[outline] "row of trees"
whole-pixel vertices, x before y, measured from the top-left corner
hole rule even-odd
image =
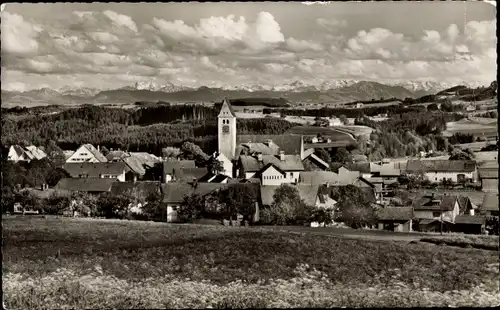
[[[332,108],[324,107],[320,109],[279,109],[263,108],[263,114],[279,113],[280,115],[301,116],[323,117],[327,117],[329,118],[333,116],[340,117],[342,114],[349,118],[361,118],[365,116],[374,116],[380,114],[394,114],[414,112],[422,112],[426,111],[426,108],[420,106],[408,107],[393,105],[395,106],[377,107],[370,107],[370,106],[358,109]]]

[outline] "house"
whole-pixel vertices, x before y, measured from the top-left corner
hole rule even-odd
[[[411,160],[407,162],[406,171],[408,174],[423,173],[428,178],[430,182],[435,183],[441,182],[445,179],[450,179],[454,182],[465,182],[468,180],[474,181],[474,174],[476,170],[476,165],[475,161],[469,160]]]
[[[280,184],[285,183],[297,183],[299,178],[299,172],[304,171],[304,167],[300,155],[285,155],[283,151],[280,151],[280,155],[276,156],[272,155],[266,155],[258,154],[254,156],[245,155],[241,155],[238,162],[239,173],[240,177],[247,179],[257,177],[261,178],[264,167],[266,170],[270,168],[269,164],[270,164],[279,169],[286,174],[281,178],[279,178],[279,170],[274,171],[273,180],[280,179]],[[267,171],[268,174],[273,172]]]
[[[340,126],[344,125],[340,119],[334,116],[333,116],[327,121],[329,122],[329,126],[331,127]]]
[[[306,152],[308,153],[302,161],[304,166],[304,169],[311,171],[324,171],[328,169],[329,169],[329,164],[324,161],[316,155],[314,153],[314,149],[309,149],[313,151],[312,152],[308,150]]]
[[[494,192],[498,193],[498,162],[487,162],[483,164],[478,168],[478,177],[481,183],[482,191],[487,192]]]
[[[111,194],[116,195],[131,195],[134,199],[130,206],[130,210],[132,213],[141,214],[142,212],[142,208],[147,204],[147,200],[152,194],[161,195],[161,191],[160,182],[113,182],[111,189]]]
[[[421,220],[444,220],[453,223],[456,217],[460,212],[460,208],[458,196],[450,195],[439,196],[432,194],[430,195],[426,195],[415,201],[413,205],[414,211],[414,218]]]
[[[288,185],[298,190],[300,198],[308,205],[313,206],[320,205],[322,204],[318,197],[319,193],[319,185],[307,185],[299,184],[297,185]],[[278,189],[279,185],[268,185],[266,186],[261,186],[260,189],[261,199],[262,205],[268,207],[272,205],[274,201],[274,192]]]
[[[226,184],[214,183],[191,183],[172,182],[161,185],[161,190],[163,194],[163,201],[167,206],[167,211],[165,216],[167,222],[176,222],[180,220],[177,213],[178,209],[184,201],[184,197],[194,195],[192,194],[197,194],[201,196],[205,196],[216,191],[218,191],[226,189],[228,185]]]
[[[95,163],[99,162],[103,163],[107,161],[106,157],[97,149],[91,144],[84,144],[77,149],[66,161],[66,163],[77,163],[88,162]]]
[[[106,192],[110,192],[113,184],[115,181],[114,179],[104,178],[63,178],[56,184],[55,189],[76,192],[85,192],[92,193],[96,194]]]
[[[30,146],[24,147],[17,145],[12,145],[9,149],[7,160],[16,162],[23,161],[28,162],[32,160],[39,160],[44,158],[48,155],[37,147],[32,145]]]
[[[484,197],[481,205],[479,208],[479,212],[481,215],[490,216],[494,216],[498,217],[499,215],[499,198],[498,193],[487,193]]]
[[[285,171],[282,170],[278,167],[272,163],[269,163],[261,169],[259,173],[258,173],[261,180],[261,184],[264,185],[280,185],[283,183],[290,183],[285,179],[287,179],[287,175]]]
[[[163,183],[167,183],[176,179],[175,176],[180,177],[180,170],[186,168],[196,168],[195,161],[193,160],[167,160],[162,163],[163,167],[162,179]]]
[[[460,195],[459,197],[458,195],[459,209],[459,214],[462,215],[470,215],[474,216],[476,211],[478,210],[478,207],[474,204],[472,202],[469,197]]]
[[[451,231],[469,234],[484,234],[486,227],[486,216],[462,215],[457,215],[454,222],[454,225],[451,226]]]
[[[212,155],[214,156],[216,160],[220,161],[222,164],[222,171],[219,173],[230,178],[234,177],[233,176],[233,162],[228,158],[223,153],[219,154],[217,152]]]
[[[282,151],[286,154],[291,155],[299,155],[302,160],[304,157],[304,146],[303,139],[302,135],[290,134],[285,134],[281,135],[239,135],[236,137],[238,145],[247,144],[251,141],[253,143],[261,143],[267,146],[269,150],[272,150],[272,154],[268,154],[271,152],[260,152],[264,155],[279,155],[279,152]],[[246,153],[241,153],[242,148],[238,147],[235,155],[235,159],[238,159],[241,154],[246,155],[251,155],[252,153],[244,154]],[[260,153],[257,150],[256,153]]]
[[[413,207],[384,207],[386,208],[381,208],[376,211],[376,216],[378,220],[378,228],[382,230],[388,230],[402,232],[411,232],[412,230],[413,211]]]
[[[66,163],[63,167],[64,170],[67,171],[72,178],[95,178],[114,179],[122,182],[126,182],[126,173],[130,171],[130,170],[124,162],[84,162],[80,163]]]

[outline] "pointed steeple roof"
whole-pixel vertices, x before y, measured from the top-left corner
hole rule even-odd
[[[220,112],[219,117],[224,115],[221,113],[225,112],[229,112],[233,117],[236,117],[235,111],[233,109],[229,101],[226,96],[226,98],[224,98]]]

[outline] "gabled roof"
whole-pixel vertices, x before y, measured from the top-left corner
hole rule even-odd
[[[475,161],[461,160],[411,160],[407,162],[406,170],[409,172],[474,172],[476,165]]]
[[[265,166],[271,163],[277,167],[284,171],[300,171],[304,170],[304,168],[300,155],[285,155],[285,160],[280,160],[279,156],[269,155],[262,155],[262,161],[259,161],[256,156],[242,155],[240,159],[241,164],[245,172],[258,172],[262,170]]]
[[[174,175],[176,179],[182,182],[190,182],[194,179],[198,180],[208,173],[207,168],[201,167],[203,168],[185,168],[175,169],[174,171]]]
[[[291,155],[301,155],[302,143],[302,135],[287,134],[285,135],[237,135],[237,144],[247,143],[250,141],[254,143],[264,143],[268,140],[272,140],[273,143],[279,146],[279,150]],[[239,153],[236,153],[235,157],[238,157]]]
[[[433,197],[430,195],[426,195],[415,201],[413,205],[414,210],[422,210],[445,211],[450,211],[454,209],[455,203],[459,197],[452,195],[436,195]],[[439,202],[439,204],[434,204],[433,201]]]
[[[260,153],[264,155],[278,155],[280,149],[278,145],[274,144],[274,143],[268,146],[266,143],[258,142],[248,142],[246,143],[242,143],[240,144],[241,148],[240,153],[244,150],[246,154],[251,154],[255,152]]]
[[[499,165],[497,161],[492,160],[488,160],[481,163],[478,167],[478,169],[483,170],[483,169],[487,169],[498,170],[499,169]]]
[[[92,192],[109,192],[115,180],[111,179],[97,178],[64,178],[59,181],[55,187],[56,189],[73,191]]]
[[[413,218],[413,208],[411,207],[386,207],[377,210],[376,215],[379,220],[393,220],[398,221],[409,220]]]
[[[223,103],[222,104],[220,112],[218,116],[219,117],[225,117],[229,115],[229,116],[236,117],[236,114],[229,101],[230,100],[224,99]],[[222,114],[224,113],[229,113],[228,115]]]
[[[499,211],[499,197],[498,193],[487,193],[484,197],[481,205],[480,208],[481,211]]]
[[[151,194],[156,193],[160,193],[161,189],[160,187],[161,183],[157,182],[113,182],[111,189],[111,194],[117,195],[129,193],[133,195],[136,195],[145,199]]]
[[[139,175],[144,175],[146,172],[143,165],[137,158],[133,156],[129,156],[129,157],[122,158],[123,162],[127,165],[130,170]]]
[[[370,173],[370,163],[348,163],[341,165],[344,166],[347,170],[352,171],[356,171],[362,173]]]
[[[318,185],[330,183],[331,184],[342,184],[346,182],[346,180],[342,178],[337,174],[333,172],[325,171],[304,171],[300,172],[299,179],[300,182],[306,184],[318,184]]]
[[[304,185],[302,184],[296,185],[286,184],[297,189],[301,198],[306,204],[311,205],[315,205],[317,196],[318,196],[319,185]],[[261,186],[260,188],[262,203],[264,205],[270,205],[274,202],[273,197],[276,190],[279,186],[275,185],[269,185],[267,186]]]
[[[313,153],[306,157],[307,158],[315,162],[320,165],[325,169],[329,168],[329,164],[324,161],[316,155]]]
[[[121,175],[124,171],[126,172],[130,170],[124,162],[99,162],[95,163],[85,162],[83,163],[68,163],[64,164],[63,169],[67,171],[72,178],[77,178],[81,175],[86,175],[90,178],[99,178],[101,174]]]
[[[46,153],[37,147],[33,145],[30,145],[25,148],[27,152],[31,155],[31,157],[39,160],[46,157],[47,155]]]
[[[194,194],[198,194],[204,196],[213,192],[217,190],[222,190],[228,188],[228,184],[214,183],[198,183],[196,187],[193,184],[184,182],[181,183],[173,182],[172,183],[162,184],[161,188],[163,195],[163,201],[167,203],[174,204],[178,204],[183,202],[184,196],[189,196]]]
[[[462,215],[457,215],[454,220],[455,224],[472,224],[485,225],[486,223],[486,217],[482,216]]]
[[[107,162],[107,160],[105,156],[101,153],[91,144],[85,144],[81,146],[85,147],[91,154],[93,154],[96,159],[100,162]]]
[[[472,203],[469,198],[470,197],[464,196],[459,196],[458,199],[460,211],[462,213],[466,212],[468,210],[477,208],[476,207],[476,206],[472,204]]]
[[[115,151],[110,151],[106,157],[107,160],[110,161],[121,159],[125,157],[129,157],[130,155],[123,151],[119,150]]]
[[[155,164],[160,162],[160,159],[156,156],[152,154],[145,152],[129,152],[128,154],[132,157],[136,157],[138,161],[142,163],[142,165],[145,165],[150,167],[154,167]]]
[[[279,168],[279,167],[272,163],[269,163],[265,166],[264,166],[260,172],[261,175],[270,168],[272,167],[277,170],[280,174],[285,175],[286,175],[286,172]]]
[[[198,179],[198,182],[201,183],[221,183],[230,177],[221,174],[217,174],[217,175],[210,172],[209,172],[205,174],[205,175]]]

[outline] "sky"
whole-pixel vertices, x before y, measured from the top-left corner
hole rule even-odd
[[[6,4],[1,14],[2,89],[22,91],[46,87],[54,89],[79,88],[113,89],[133,85],[137,82],[161,85],[228,87],[243,85],[277,86],[298,81],[308,85],[318,85],[336,80],[372,80],[380,82],[423,80],[452,83],[466,82],[487,84],[496,79],[496,8],[489,3],[468,1],[426,2],[343,2],[309,5],[298,3],[71,3],[45,4]]]

